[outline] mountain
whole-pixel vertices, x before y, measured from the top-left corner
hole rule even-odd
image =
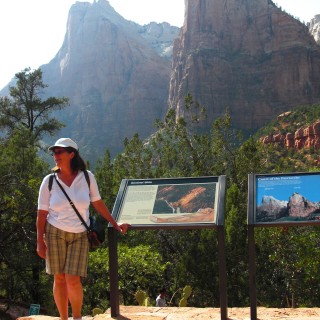
[[[187,92],[191,93],[194,99],[207,108],[208,119],[202,126],[208,128],[214,119],[224,114],[227,108],[230,112],[234,125],[238,128],[251,131],[261,127],[275,116],[282,112],[299,105],[308,105],[320,102],[320,47],[310,33],[308,27],[280,9],[270,0],[186,0],[186,18],[179,37],[174,43],[173,56],[173,68],[170,81],[169,105],[176,108],[178,116],[184,115],[184,97]]]
[[[113,155],[122,150],[124,137],[131,138],[134,133],[138,132],[143,139],[152,133],[154,120],[162,117],[166,110],[171,66],[171,56],[173,39],[178,35],[179,28],[173,27],[166,23],[160,24],[151,23],[146,26],[141,26],[133,22],[126,20],[117,13],[106,0],[99,0],[92,3],[77,2],[70,9],[65,37],[62,47],[54,58],[47,64],[42,66],[44,83],[49,84],[49,96],[66,96],[70,98],[70,106],[58,114],[59,119],[66,123],[67,127],[60,132],[59,136],[71,136],[82,146],[81,150],[85,157],[93,161],[102,156],[107,147]]]
[[[261,222],[265,222],[279,219],[283,217],[288,215],[288,211],[287,204],[288,206],[288,201],[279,200],[273,197],[274,196],[268,196],[266,195],[262,197],[261,205],[260,203],[259,205],[258,203],[256,217],[257,215],[257,221]]]
[[[122,150],[124,137],[131,138],[137,131],[142,139],[154,132],[153,121],[164,116],[169,107],[176,108],[178,115],[183,115],[184,97],[190,92],[195,100],[207,108],[207,121],[202,125],[205,129],[228,108],[235,126],[250,131],[260,128],[272,118],[298,105],[320,103],[320,47],[315,41],[319,34],[319,16],[315,16],[308,27],[279,9],[271,0],[185,0],[185,21],[181,30],[166,23],[158,24],[153,22],[144,26],[126,20],[113,9],[107,0],[98,0],[91,3],[76,2],[70,9],[64,42],[57,54],[49,63],[42,66],[44,84],[49,84],[45,95],[60,97],[65,96],[70,99],[70,106],[55,115],[67,125],[58,136],[69,136],[77,141],[85,158],[94,163],[108,148],[113,156]],[[6,86],[0,94],[9,92]],[[46,142],[52,143],[53,138]]]
[[[278,220],[282,222],[289,221],[303,221],[320,220],[320,206],[319,202],[312,202],[302,195],[296,192],[295,192],[289,197],[288,201],[279,200],[271,196],[263,196],[262,199],[261,204],[258,204],[257,208],[256,217],[257,222],[270,222]]]

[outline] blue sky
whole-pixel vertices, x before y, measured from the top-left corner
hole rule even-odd
[[[272,196],[279,200],[283,200],[288,201],[290,196],[295,192],[299,193],[307,199],[313,202],[317,202],[320,201],[320,174],[314,174],[300,175],[277,175],[265,177],[266,176],[258,176],[256,183],[257,193],[257,205],[261,204],[262,196]]]

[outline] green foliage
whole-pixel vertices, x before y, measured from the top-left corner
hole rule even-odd
[[[26,131],[36,140],[38,140],[46,134],[53,135],[63,127],[64,125],[54,118],[50,117],[50,113],[55,110],[60,110],[68,104],[68,99],[51,97],[45,100],[40,99],[43,89],[47,87],[42,80],[42,72],[40,68],[31,72],[29,67],[26,69],[16,74],[15,77],[17,81],[15,87],[10,87],[9,90],[11,98],[7,97],[0,97],[0,128],[6,130],[10,136],[15,131]]]
[[[102,160],[98,161],[96,166],[95,175],[96,179],[98,182],[100,194],[102,198],[105,202],[108,208],[111,208],[115,200],[119,185],[116,185],[113,183],[114,179],[114,167],[110,157],[110,153],[107,149]]]
[[[186,307],[187,305],[187,301],[190,296],[192,291],[192,287],[188,285],[184,287],[182,293],[182,297],[179,303],[179,307]]]
[[[116,156],[114,163],[114,180],[116,185],[120,185],[122,179],[147,178],[152,178],[151,167],[151,153],[144,145],[138,134],[135,134],[131,140],[125,139],[124,142],[124,152]]]
[[[3,296],[11,300],[35,303],[43,302],[42,290],[40,278],[40,273],[42,268],[42,264],[36,253],[36,234],[35,225],[38,190],[43,177],[49,167],[39,159],[37,155],[37,150],[32,144],[33,140],[23,130],[12,133],[11,138],[0,142],[0,229],[0,266],[1,270],[0,275],[0,286]]]
[[[103,314],[103,310],[99,308],[94,308],[92,311],[92,316],[95,317],[96,315]]]
[[[141,306],[148,306],[149,302],[149,298],[146,292],[142,290],[138,290],[135,294],[135,298],[137,301],[140,307]]]
[[[313,258],[319,254],[319,245],[320,241],[319,234],[319,227],[295,227],[291,228],[274,228],[259,230],[256,234],[256,240],[259,252],[257,265],[258,269],[257,271],[259,287],[259,296],[264,297],[262,301],[271,306],[275,306],[292,307],[291,297],[293,292],[295,297],[297,305],[309,307],[316,305],[320,293],[316,274],[319,272],[320,266],[318,259]]]
[[[163,262],[160,254],[149,246],[141,245],[131,248],[125,245],[120,244],[118,248],[119,280],[119,289],[125,305],[131,305],[135,304],[135,294],[137,290],[141,290],[153,293],[155,288],[161,283],[164,276],[165,271],[169,266],[170,262]],[[90,256],[88,270],[88,276],[85,282],[84,290],[85,294],[84,309],[88,311],[97,306],[103,309],[107,309],[110,294],[109,283],[109,259],[108,250],[103,247],[93,252],[90,252]]]

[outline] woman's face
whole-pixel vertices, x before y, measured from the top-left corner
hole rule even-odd
[[[57,147],[52,150],[52,154],[55,162],[58,167],[61,167],[66,165],[70,165],[70,162],[71,160],[74,156],[74,152],[68,152],[65,148],[59,147]]]

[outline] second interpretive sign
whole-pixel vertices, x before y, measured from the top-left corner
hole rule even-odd
[[[135,180],[123,180],[118,195],[113,212],[114,218],[120,223],[128,223],[137,227],[152,227],[173,225],[184,226],[208,226],[217,224],[219,199],[221,196],[221,178],[217,177],[199,177],[197,178],[155,179]]]
[[[249,195],[252,195],[250,202],[253,203],[253,210],[249,211],[248,224],[262,225],[267,225],[319,224],[320,220],[320,195],[318,189],[320,181],[320,172],[312,172],[310,173],[267,174],[261,175],[254,175],[251,185],[249,181]]]

